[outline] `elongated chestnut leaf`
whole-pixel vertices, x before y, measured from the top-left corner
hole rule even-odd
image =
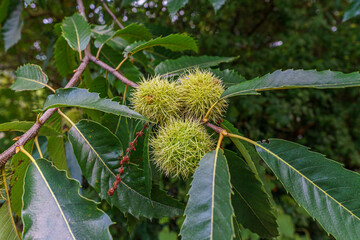
[[[179,51],[192,50],[196,52],[198,51],[198,48],[196,43],[194,39],[191,37],[185,34],[173,34],[165,37],[161,37],[147,41],[136,42],[132,44],[125,48],[124,53],[125,56],[131,55],[135,53],[148,48],[157,46],[161,46],[166,48],[172,51]]]
[[[70,17],[65,17],[62,23],[61,27],[65,40],[68,42],[69,46],[75,50],[80,51],[84,50],[88,44],[90,40],[90,38],[91,32],[90,27],[83,17],[79,14],[77,13]]]
[[[73,147],[76,158],[85,177],[89,183],[98,193],[100,197],[108,202],[113,206],[115,206],[125,213],[130,213],[136,217],[143,216],[149,218],[159,218],[167,216],[174,216],[183,214],[183,205],[154,186],[152,190],[152,199],[148,197],[145,185],[145,180],[143,171],[134,166],[126,167],[123,175],[121,175],[121,183],[118,187],[113,196],[108,196],[108,191],[116,180],[119,166],[119,161],[122,151],[122,147],[118,138],[106,128],[98,123],[91,121],[82,120],[76,126],[71,128],[69,132],[69,139]]]
[[[48,81],[48,77],[47,76],[42,70],[40,66],[32,64],[27,64],[18,68],[16,72],[16,79],[14,83],[10,88],[16,91],[33,90],[35,90],[40,89],[45,87]]]
[[[11,217],[7,203],[6,201],[0,208],[0,239],[13,240],[18,240],[18,238],[16,232],[17,231],[14,227],[12,223]]]
[[[13,0],[15,1],[10,1],[8,16],[2,26],[2,34],[4,42],[5,51],[6,51],[17,43],[21,38],[21,32],[23,25],[24,22],[21,16],[22,11],[23,7],[23,2],[20,0]],[[4,12],[0,12],[5,15]],[[3,16],[0,17],[1,19]]]
[[[78,107],[88,109],[98,110],[104,112],[122,116],[127,117],[139,119],[147,121],[148,119],[124,105],[121,105],[117,102],[112,101],[109,99],[100,98],[99,93],[90,93],[87,89],[73,88],[68,88],[64,89],[57,89],[54,95],[49,95],[45,102],[43,110],[56,107]]]
[[[304,209],[321,224],[326,231],[331,234],[337,239],[358,239],[360,235],[360,174],[344,169],[338,162],[327,159],[321,154],[309,151],[309,149],[301,145],[294,143],[278,139],[271,139],[269,143],[260,143],[263,148],[257,147],[258,152],[262,158],[280,180],[287,190]]]
[[[111,225],[111,220],[105,213],[98,209],[96,203],[79,195],[80,184],[75,180],[67,178],[65,171],[60,171],[53,167],[50,162],[44,159],[37,159],[37,163],[39,170],[32,162],[26,172],[23,198],[24,202],[22,217],[24,224],[24,228],[23,239],[52,239],[56,236],[62,239],[112,239],[109,230],[109,225]]]
[[[176,76],[189,69],[196,68],[205,68],[215,66],[220,64],[220,63],[233,61],[237,57],[229,57],[207,56],[198,56],[200,57],[192,56],[185,56],[175,59],[167,60],[162,62],[158,65],[156,66],[155,71],[156,74],[170,76]]]
[[[221,97],[225,98],[242,95],[253,95],[260,94],[257,92],[263,91],[284,89],[305,88],[325,89],[330,88],[340,88],[360,86],[360,73],[356,72],[345,74],[345,73],[327,70],[326,71],[306,70],[294,70],[290,69],[284,71],[278,70],[270,74],[237,84],[237,85],[232,86],[225,90]]]
[[[232,188],[234,193],[231,199],[237,221],[239,223],[253,232],[258,234],[261,238],[273,238],[279,235],[277,228],[278,227],[274,213],[274,209],[271,204],[268,196],[264,189],[263,184],[248,167],[244,161],[233,152],[225,149],[225,155],[228,161],[231,177]]]
[[[219,239],[228,240],[233,239],[234,234],[233,219],[232,219],[234,212],[230,201],[231,192],[230,175],[225,156],[221,150],[215,150],[208,153],[202,158],[194,175],[189,194],[190,197],[185,212],[186,217],[180,232],[183,240],[191,239]]]

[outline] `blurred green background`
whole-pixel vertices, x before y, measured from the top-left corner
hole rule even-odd
[[[349,1],[302,0],[228,0],[216,14],[208,0],[192,0],[171,19],[166,7],[167,0],[124,0],[107,3],[125,25],[135,22],[141,22],[149,28],[155,36],[181,32],[186,32],[197,39],[201,55],[224,56],[240,56],[234,62],[221,65],[221,69],[232,68],[248,79],[267,74],[279,69],[309,69],[342,71],[346,73],[358,71],[360,59],[360,33],[359,28],[360,18],[355,18],[342,23],[343,14],[349,6]],[[245,135],[255,140],[271,138],[280,138],[300,143],[335,160],[343,163],[346,167],[355,171],[360,171],[360,106],[359,102],[360,88],[334,90],[294,90],[267,92],[257,96],[246,96],[233,98],[226,117]],[[56,37],[53,28],[65,16],[72,15],[75,10],[75,1],[51,1],[41,0],[36,4],[27,5],[23,14],[25,23],[20,42],[6,53],[1,49],[0,54],[0,123],[18,120],[34,120],[35,115],[31,110],[40,108],[48,92],[42,90],[31,93],[15,93],[8,88],[13,80],[13,72],[18,66],[29,62],[43,66],[50,79],[50,84],[56,87],[62,86],[66,80],[61,78],[54,67],[52,52]],[[277,210],[281,235],[280,239],[331,239],[284,190],[274,176],[269,173],[267,187],[271,189]],[[135,224],[135,220],[104,204],[104,208],[117,224],[111,229],[115,239],[154,239],[167,240],[175,239],[184,218],[152,220]],[[84,1],[90,23],[102,24],[110,21],[110,17],[102,10],[100,1]],[[11,144],[14,133],[0,133],[0,152]],[[164,186],[172,191],[184,191],[184,186],[170,179],[164,179]],[[244,239],[260,239],[245,229],[242,234]]]

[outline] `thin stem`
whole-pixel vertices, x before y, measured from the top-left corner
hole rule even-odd
[[[3,166],[2,169],[2,175],[5,189],[6,195],[7,200],[6,200],[8,207],[9,213],[12,223],[14,229],[18,238],[21,239],[17,230],[17,229],[13,216],[11,205],[9,190],[7,186],[7,181],[5,171],[5,166]]]
[[[104,1],[105,0],[101,0],[102,3],[105,9],[117,24],[122,30],[124,27],[119,21],[114,14],[113,14]]]
[[[261,148],[267,152],[272,154],[269,150],[256,142],[248,138],[238,135],[230,133],[228,133],[227,136],[230,137],[237,138],[243,140],[252,144],[256,146]]]
[[[38,136],[36,136],[34,140],[35,142],[36,147],[40,156],[40,158],[43,158],[43,154],[42,154],[40,146],[38,140]]]
[[[57,110],[59,114],[73,126],[76,126],[76,124],[67,116],[59,109]]]
[[[119,64],[115,69],[117,72],[119,70],[122,65],[128,58],[129,57],[125,57]]]
[[[123,96],[122,105],[125,105],[126,97],[128,86],[127,84],[125,87],[125,88]],[[122,116],[120,114],[118,121],[116,129],[114,134],[116,135],[118,131],[120,125],[121,119]]]
[[[45,86],[49,89],[54,93],[55,93],[55,90],[53,88],[46,84]]]
[[[212,110],[217,104],[220,100],[219,100],[215,102],[210,108],[206,114],[203,119],[203,122],[207,122],[210,114]]]
[[[104,69],[109,71],[110,72],[116,77],[120,80],[127,85],[128,85],[135,88],[139,86],[135,83],[131,81],[125,77],[113,68],[108,65],[95,57],[95,56],[89,54],[89,60],[95,63]]]
[[[216,149],[216,156],[217,154],[217,153],[221,146],[223,138],[224,138],[224,134],[220,133],[219,136],[219,137]]]

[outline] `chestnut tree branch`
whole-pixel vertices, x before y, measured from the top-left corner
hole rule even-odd
[[[57,108],[53,108],[47,110],[35,123],[32,127],[19,138],[17,142],[16,142],[9,148],[2,153],[0,155],[0,167],[4,166],[9,159],[16,153],[16,147],[24,146],[28,141],[36,136],[40,130],[40,129],[44,124],[57,110]],[[79,78],[81,74],[82,74],[89,62],[89,58],[87,53],[85,56],[82,61],[78,68],[77,68],[75,73],[65,87],[66,88],[68,88],[74,86]]]
[[[95,57],[96,56],[90,55],[89,57],[90,61],[94,62],[95,63],[104,69],[110,72],[116,77],[120,80],[127,85],[135,88],[139,86],[135,83],[131,81],[117,71],[113,68],[108,65]]]
[[[124,27],[117,18],[111,11],[107,5],[104,1],[105,0],[100,0],[102,3],[105,9],[117,24],[122,30]]]

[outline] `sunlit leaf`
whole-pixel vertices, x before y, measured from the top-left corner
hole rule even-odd
[[[48,77],[47,76],[42,70],[40,66],[32,64],[27,64],[18,68],[16,72],[16,79],[14,83],[10,88],[16,91],[33,90],[35,90],[40,89],[45,87],[48,81]]]
[[[77,13],[70,17],[65,17],[63,21],[61,26],[65,40],[67,41],[71,48],[75,49],[73,50],[81,51],[85,49],[89,42],[91,33],[90,27],[83,17],[79,14]]]

